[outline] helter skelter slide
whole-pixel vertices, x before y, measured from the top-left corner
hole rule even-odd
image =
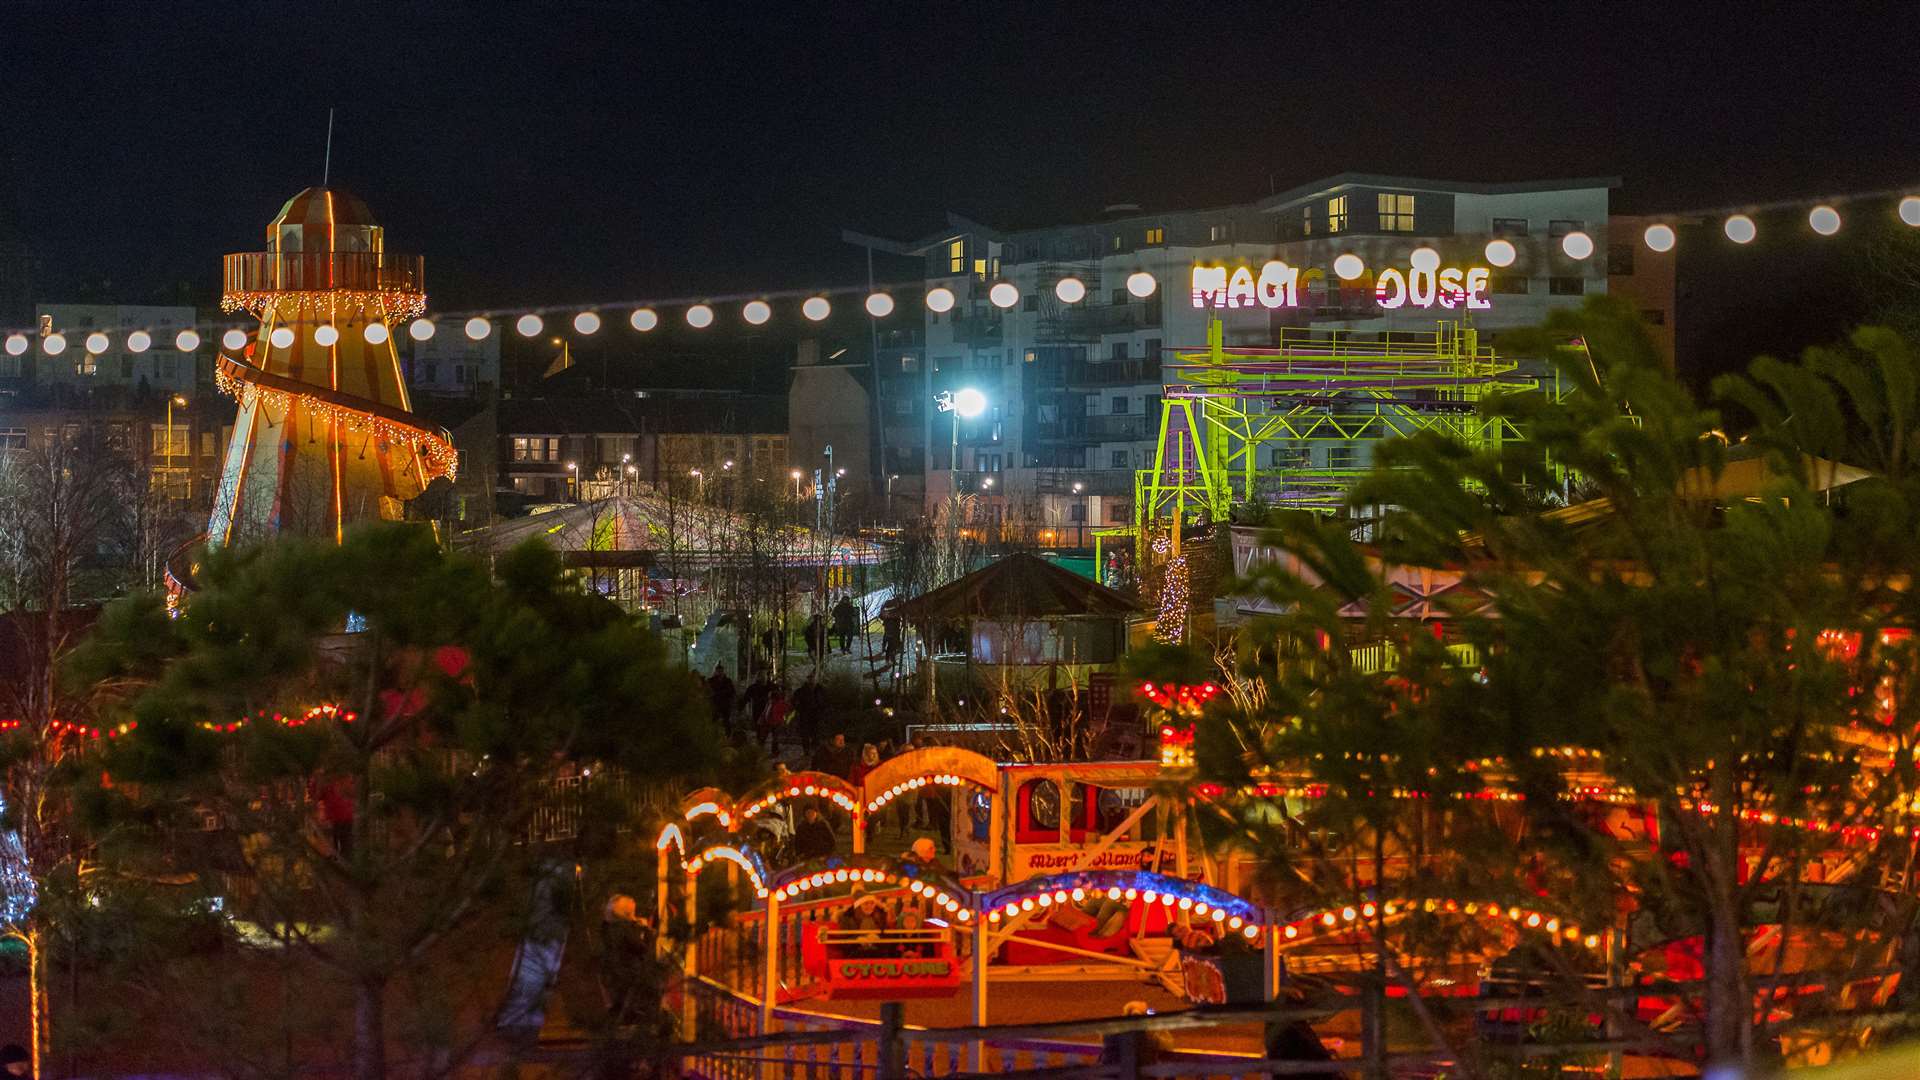
[[[176,590],[191,587],[191,553],[202,544],[218,547],[280,533],[340,538],[357,521],[400,518],[405,501],[418,496],[433,478],[453,475],[457,458],[446,431],[413,418],[393,341],[394,327],[421,314],[425,306],[422,259],[386,251],[383,231],[361,200],[343,192],[311,187],[290,199],[267,227],[267,250],[226,255],[223,270],[223,309],[251,313],[261,324],[252,336],[232,329],[223,336],[215,373],[216,385],[240,403],[206,533],[169,562],[169,585]]]

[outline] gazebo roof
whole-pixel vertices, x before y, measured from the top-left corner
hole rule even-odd
[[[1120,617],[1139,611],[1139,605],[1130,598],[1038,556],[1022,552],[1006,556],[985,567],[902,604],[902,615],[915,623],[982,618],[1054,618],[1079,616]]]

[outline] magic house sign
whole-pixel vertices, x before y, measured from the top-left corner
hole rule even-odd
[[[1433,266],[1388,267],[1380,270],[1375,277],[1374,300],[1380,308],[1390,310],[1406,307],[1480,310],[1492,307],[1487,295],[1491,271],[1485,267]],[[1194,308],[1236,309],[1257,307],[1271,309],[1298,307],[1300,269],[1275,259],[1258,268],[1193,265],[1191,272],[1191,295]]]

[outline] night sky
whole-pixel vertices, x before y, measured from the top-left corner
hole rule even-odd
[[[60,2],[0,8],[0,201],[39,260],[41,299],[211,299],[222,252],[259,248],[262,228],[290,193],[320,180],[327,106],[338,107],[332,182],[363,196],[388,228],[391,248],[425,253],[435,308],[453,309],[853,283],[864,278],[863,255],[839,241],[841,227],[906,238],[937,229],[947,209],[1007,225],[1087,217],[1111,201],[1172,208],[1236,202],[1344,170],[1483,180],[1618,174],[1617,210],[1645,213],[1920,184],[1920,37],[1909,12],[1871,5],[1801,6],[1798,21],[1766,21],[1743,7],[1646,6],[949,4],[860,6],[530,4],[230,5]]]

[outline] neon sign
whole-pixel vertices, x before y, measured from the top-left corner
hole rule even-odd
[[[943,959],[913,961],[887,960],[865,961],[846,961],[841,963],[839,973],[842,979],[876,979],[921,977],[944,978],[953,974],[950,961]]]
[[[1491,271],[1485,267],[1410,266],[1405,270],[1393,266],[1379,270],[1374,283],[1374,302],[1384,310],[1406,307],[1487,309],[1492,306],[1487,296]],[[1256,273],[1250,266],[1235,267],[1196,265],[1191,269],[1191,295],[1194,308],[1253,308],[1280,309],[1300,306],[1299,269],[1277,259],[1263,264]]]

